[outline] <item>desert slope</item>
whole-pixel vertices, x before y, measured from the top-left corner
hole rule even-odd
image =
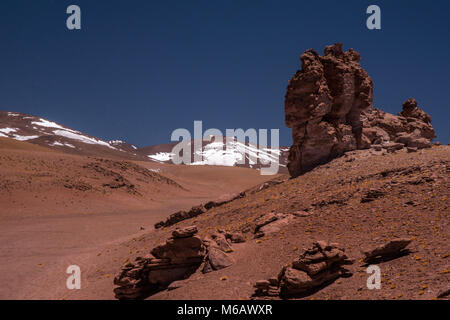
[[[65,296],[65,269],[71,264],[80,264],[85,271],[100,268],[90,257],[104,257],[98,254],[115,243],[120,243],[136,235],[152,229],[154,224],[177,210],[187,209],[199,203],[231,197],[245,189],[266,181],[269,177],[260,175],[258,171],[244,168],[220,167],[189,167],[147,162],[136,162],[114,159],[74,155],[29,143],[0,137],[0,240],[2,244],[0,251],[0,266],[1,280],[0,299],[10,299],[29,298],[38,299],[63,297],[56,294],[61,287]],[[122,264],[122,260],[114,258],[110,267]],[[100,294],[89,298],[95,299],[100,298]],[[84,264],[85,260],[89,262],[88,267]]]
[[[320,290],[304,297],[308,299],[433,299],[449,282],[449,182],[448,178],[450,153],[449,146],[437,146],[408,154],[406,150],[390,153],[384,151],[366,150],[350,152],[299,177],[271,187],[211,210],[193,219],[184,221],[174,226],[143,235],[123,244],[119,244],[109,256],[131,261],[137,256],[143,256],[158,244],[169,238],[173,229],[195,224],[199,230],[198,236],[202,238],[209,237],[219,229],[229,232],[242,232],[247,242],[232,244],[233,252],[227,254],[234,264],[226,268],[203,275],[201,267],[175,290],[164,290],[151,296],[152,299],[249,299],[255,291],[253,285],[259,280],[277,276],[283,266],[291,262],[316,240],[337,242],[355,262],[349,268],[352,274],[350,278],[341,278]],[[408,253],[378,264],[382,272],[382,288],[378,290],[367,290],[366,283],[368,277],[361,250],[373,248],[397,237],[408,238],[412,240]],[[291,221],[272,225],[263,236],[254,234],[255,226],[260,219],[271,212],[291,216]],[[102,298],[112,298],[112,281],[100,272],[91,274],[91,288],[104,288]],[[87,298],[93,295],[92,289],[69,294],[69,298]],[[111,265],[104,264],[104,270],[111,272]]]

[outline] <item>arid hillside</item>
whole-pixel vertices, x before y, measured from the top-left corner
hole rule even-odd
[[[65,276],[66,264],[81,263],[75,256],[101,251],[103,247],[112,242],[120,242],[129,237],[152,229],[154,224],[177,210],[187,209],[194,205],[214,200],[225,200],[231,198],[243,190],[262,183],[271,177],[259,175],[259,171],[245,168],[201,166],[177,166],[146,161],[136,162],[125,160],[75,155],[22,141],[17,141],[7,138],[0,138],[0,240],[2,244],[0,251],[0,266],[1,280],[0,299],[35,298],[46,298],[54,289],[46,290],[43,284],[34,285],[32,280],[44,278],[57,289],[66,282],[56,283],[54,277]]]
[[[434,299],[448,285],[450,273],[449,218],[449,190],[450,150],[448,146],[435,145],[431,148],[409,153],[404,149],[396,152],[377,151],[373,149],[350,152],[301,176],[247,195],[242,198],[210,210],[192,219],[186,220],[173,226],[142,235],[111,247],[98,258],[99,268],[86,276],[90,279],[87,289],[69,294],[67,298],[88,298],[101,293],[97,298],[113,298],[113,274],[119,275],[119,266],[132,262],[138,257],[149,257],[150,250],[170,238],[173,230],[195,224],[198,230],[197,237],[210,244],[213,239],[221,239],[221,245],[229,246],[221,268],[211,272],[203,273],[205,267],[202,263],[188,279],[170,284],[168,288],[148,296],[152,299],[250,299],[255,292],[255,284],[261,280],[277,277],[284,266],[295,260],[316,241],[337,243],[354,263],[347,266],[349,273],[346,277],[340,277],[308,294],[289,298],[324,299]],[[375,262],[382,270],[381,290],[369,290],[366,285],[368,275],[363,253],[399,238],[412,240],[407,249],[392,257]],[[228,235],[242,235],[242,239],[234,241],[232,237],[224,243]],[[108,263],[117,258],[117,264]],[[280,298],[275,296],[253,298]]]

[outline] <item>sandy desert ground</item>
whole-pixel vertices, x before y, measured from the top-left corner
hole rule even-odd
[[[129,250],[124,242],[152,230],[154,223],[179,210],[212,200],[225,200],[243,190],[265,181],[269,177],[260,175],[258,171],[244,168],[226,167],[200,167],[178,166],[148,162],[136,162],[72,155],[23,142],[0,138],[0,240],[2,244],[0,251],[1,260],[0,267],[1,280],[0,299],[62,299],[68,294],[65,282],[67,277],[66,268],[73,263],[81,267],[83,278],[83,290],[89,288],[93,291],[79,297],[93,299],[112,298],[112,278],[107,280],[122,264]],[[107,289],[92,282],[92,272],[109,283]],[[118,244],[127,250],[116,253]],[[108,254],[115,252],[114,257]]]

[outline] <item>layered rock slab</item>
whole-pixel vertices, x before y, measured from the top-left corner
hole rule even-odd
[[[339,277],[351,276],[351,272],[344,268],[345,265],[352,264],[353,260],[348,258],[343,249],[337,244],[318,241],[313,244],[312,248],[306,249],[299,257],[290,264],[283,267],[277,278],[272,278],[268,280],[260,280],[255,285],[256,290],[254,296],[279,296],[285,298],[306,295],[315,291],[326,285]]]
[[[163,244],[157,246],[151,251],[151,255],[144,257],[138,257],[134,263],[129,263],[123,267],[114,280],[115,287],[114,292],[117,299],[142,299],[160,290],[166,289],[168,285],[175,281],[185,279],[197,270],[203,262],[206,253],[206,249],[201,239],[195,236],[197,229],[194,225],[183,229],[178,229],[172,232],[172,236]]]

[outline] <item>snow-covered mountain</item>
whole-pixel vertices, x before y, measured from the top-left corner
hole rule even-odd
[[[227,139],[223,137],[217,141],[202,141],[202,149],[194,150],[194,142],[192,141],[188,144],[191,149],[191,161],[190,165],[208,165],[231,166],[237,166],[248,167],[257,169],[267,165],[269,161],[274,161],[279,160],[280,168],[286,167],[289,148],[283,147],[278,149],[260,148],[251,144],[238,141],[235,139]],[[172,150],[176,143],[154,146],[140,149],[140,151],[153,161],[171,163],[174,156]],[[194,155],[201,157],[200,161],[194,159]]]
[[[21,113],[11,112],[0,112],[0,137],[24,141],[69,153],[86,155],[101,156],[109,156],[142,160],[146,158],[133,151],[138,147],[117,140],[111,141],[105,141],[46,119]]]
[[[140,148],[132,144],[119,140],[106,141],[83,133],[52,121],[43,118],[15,112],[0,112],[0,138],[8,138],[32,143],[65,152],[75,154],[94,156],[110,157],[166,163],[172,163],[173,155],[172,150],[177,142]],[[194,141],[190,141],[191,151],[191,165],[204,165],[237,166],[259,169],[264,161],[279,159],[281,171],[284,171],[287,162],[288,148],[281,148],[274,150],[263,148],[259,149],[255,146],[235,140],[230,140],[223,137],[217,141],[202,141],[202,148],[194,151]],[[194,155],[200,156],[201,160],[194,161]]]

